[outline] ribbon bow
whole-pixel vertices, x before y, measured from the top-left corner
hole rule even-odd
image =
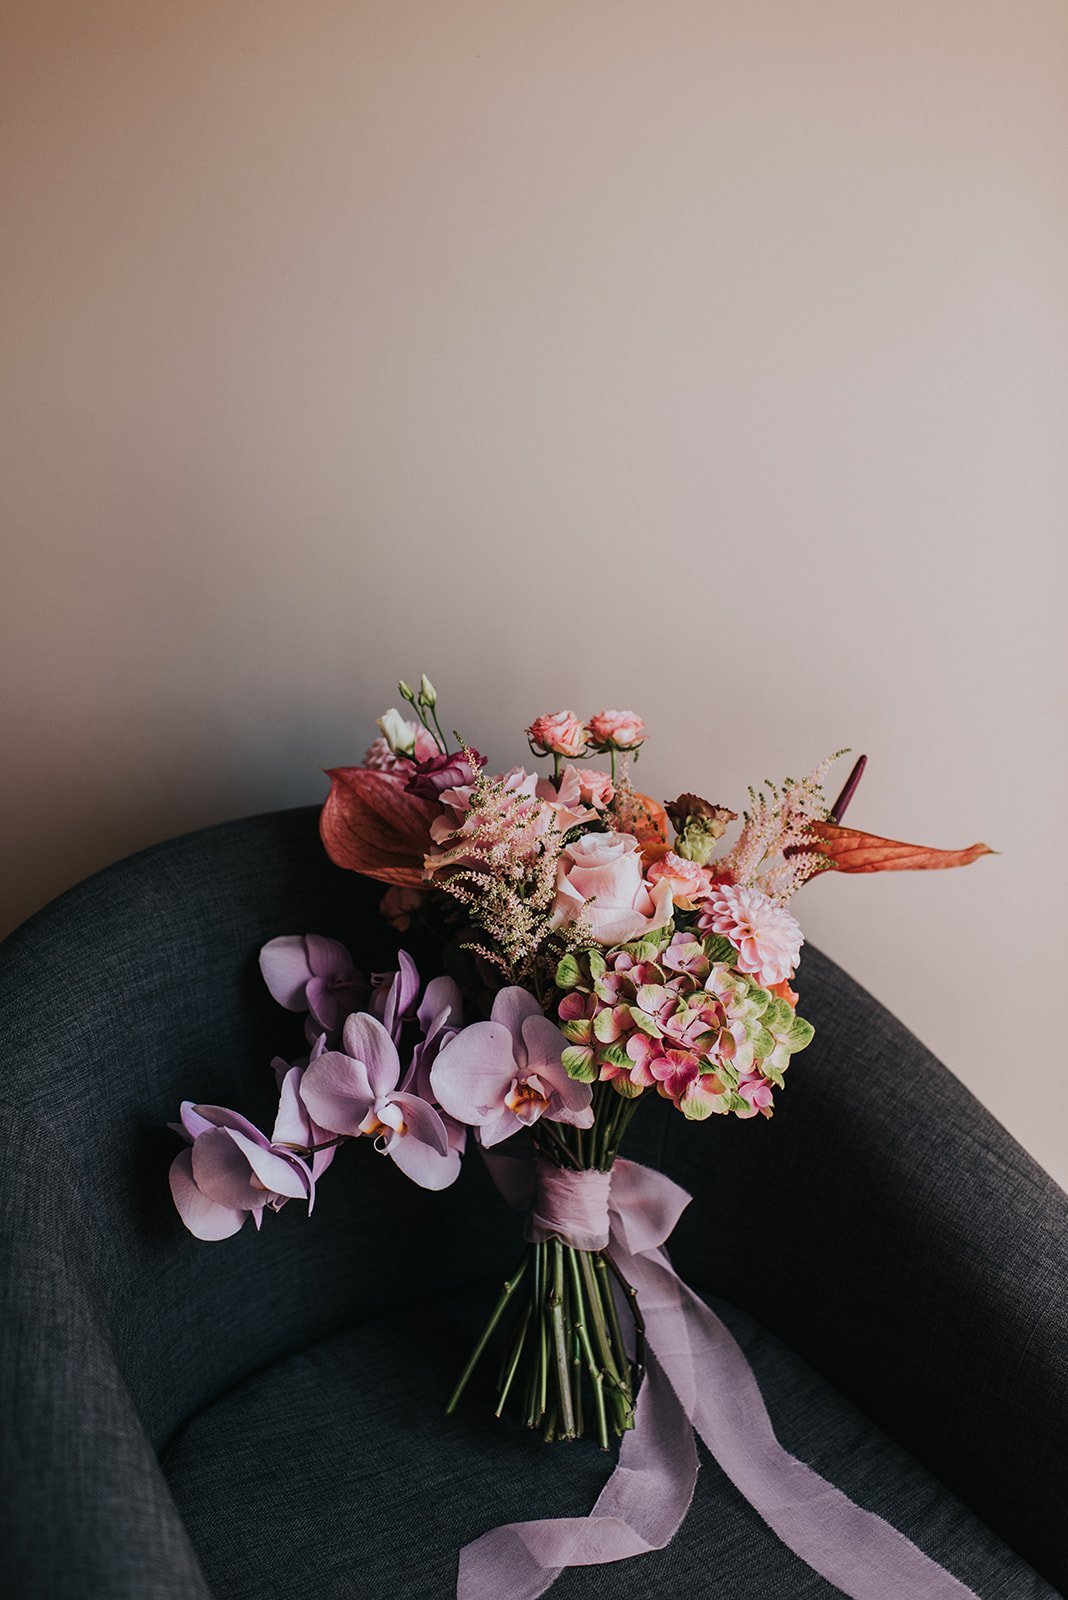
[[[698,1469],[695,1431],[728,1477],[786,1546],[851,1600],[897,1600],[908,1594],[929,1600],[978,1600],[974,1593],[878,1515],[864,1510],[778,1444],[752,1368],[726,1326],[674,1271],[662,1248],[692,1197],[663,1174],[621,1158],[614,1163],[607,1192],[607,1237],[614,1259],[638,1293],[644,1317],[648,1352],[647,1372],[639,1394],[634,1429],[624,1436],[617,1466],[588,1516],[535,1520],[497,1527],[461,1549],[456,1600],[537,1600],[567,1566],[602,1564],[665,1547],[681,1525],[693,1497]],[[553,1172],[551,1208],[545,1207],[541,1181],[532,1215],[535,1235],[545,1237],[546,1209],[551,1209],[555,1233],[577,1248],[589,1248],[568,1233],[566,1179],[573,1178],[577,1230],[588,1238],[590,1187],[578,1181],[589,1175]],[[486,1163],[503,1194],[513,1204],[529,1203],[538,1177],[533,1163],[502,1154]]]

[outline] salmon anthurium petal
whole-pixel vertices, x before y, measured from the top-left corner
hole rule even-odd
[[[986,843],[977,843],[961,850],[941,850],[890,840],[828,822],[815,822],[811,827],[814,848],[824,855],[835,870],[848,873],[859,873],[889,870],[923,870],[942,869],[968,865],[984,855],[995,853]]]
[[[416,887],[424,883],[423,858],[431,847],[430,824],[440,813],[440,806],[407,793],[402,780],[378,771],[361,768],[330,769],[331,788],[320,818],[320,834],[328,855],[339,866],[392,885]]]

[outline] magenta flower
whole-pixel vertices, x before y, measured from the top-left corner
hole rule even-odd
[[[182,1102],[180,1130],[191,1143],[174,1158],[169,1177],[172,1196],[184,1225],[201,1240],[219,1240],[238,1232],[250,1214],[258,1229],[265,1207],[276,1211],[290,1199],[314,1200],[314,1179],[305,1162],[292,1152],[278,1147],[242,1116],[226,1108]]]
[[[444,1111],[459,1121],[477,1127],[482,1145],[493,1146],[542,1117],[588,1129],[593,1123],[590,1086],[570,1079],[561,1063],[565,1040],[557,1027],[545,1016],[533,995],[518,986],[503,988],[495,997],[489,1022],[476,1022],[456,1034],[443,1046],[429,1074],[433,1092]]]
[[[439,1190],[451,1184],[459,1174],[460,1153],[450,1142],[448,1129],[439,1113],[418,1095],[400,1088],[401,1064],[396,1045],[387,1028],[368,1012],[349,1016],[343,1031],[343,1051],[327,1051],[307,1067],[300,1085],[300,1097],[314,1122],[336,1134],[352,1137],[370,1136],[380,1154],[388,1155],[418,1186]]]
[[[261,950],[259,960],[262,975],[273,998],[288,1010],[309,1012],[316,1032],[322,1031],[333,1037],[339,1033],[345,1018],[365,1001],[368,990],[366,980],[356,968],[347,949],[337,941],[316,935],[278,937],[268,942]]]
[[[445,790],[467,786],[474,783],[477,770],[481,770],[485,765],[485,758],[476,751],[471,750],[470,755],[474,762],[463,751],[435,754],[424,760],[415,760],[413,773],[406,785],[407,791],[420,798],[436,802]]]

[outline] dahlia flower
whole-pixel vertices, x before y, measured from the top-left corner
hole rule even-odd
[[[738,953],[735,965],[739,971],[752,975],[764,987],[783,982],[791,976],[798,962],[803,935],[799,924],[791,914],[760,890],[716,883],[703,903],[698,925],[702,930],[725,936]]]

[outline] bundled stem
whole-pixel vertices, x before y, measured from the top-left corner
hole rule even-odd
[[[498,1326],[510,1315],[512,1322],[501,1351],[495,1412],[500,1418],[512,1396],[520,1396],[520,1412],[529,1428],[540,1430],[546,1440],[578,1438],[591,1431],[602,1449],[609,1450],[611,1439],[633,1427],[637,1391],[644,1369],[644,1330],[635,1292],[606,1251],[582,1251],[555,1237],[529,1246],[523,1259],[504,1287],[448,1402],[447,1411],[452,1413]],[[609,1170],[637,1104],[602,1085],[595,1086],[595,1123],[587,1130],[541,1121],[534,1130],[538,1156],[568,1170]],[[634,1359],[628,1352],[624,1326],[632,1326]]]

